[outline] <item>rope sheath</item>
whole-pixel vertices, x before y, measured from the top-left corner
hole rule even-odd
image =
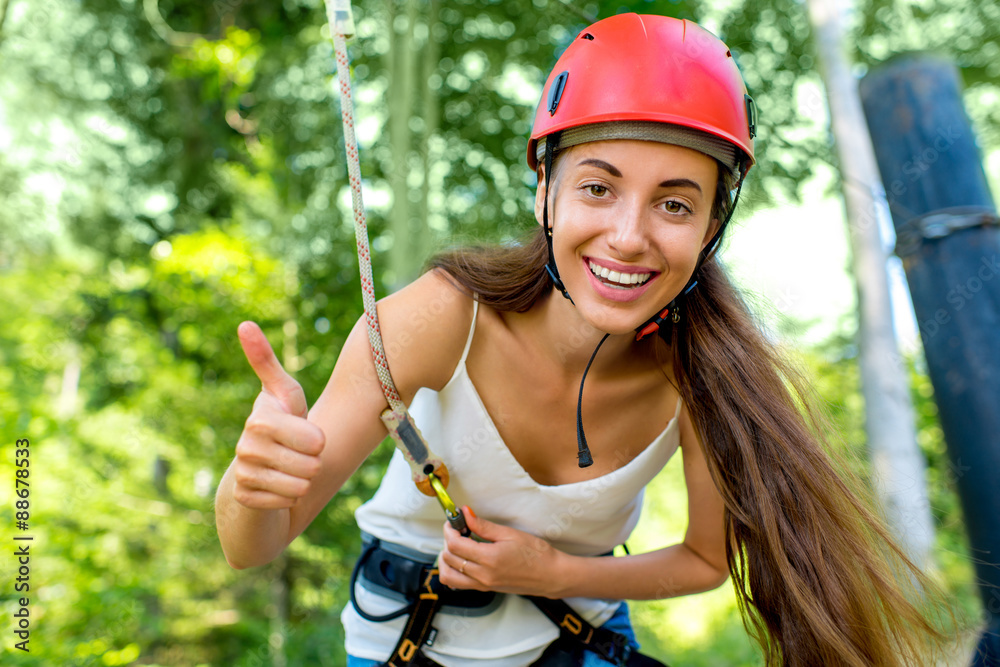
[[[376,308],[371,260],[361,182],[359,154],[354,128],[354,115],[349,63],[345,38],[331,21],[330,26],[336,59],[342,118],[354,217],[354,226],[359,262],[359,270],[368,336],[378,377],[389,406],[393,411],[405,413],[406,409],[391,377],[381,335]]]

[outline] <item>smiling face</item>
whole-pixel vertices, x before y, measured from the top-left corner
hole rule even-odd
[[[711,239],[719,223],[710,217],[718,178],[718,162],[704,154],[684,147],[647,141],[613,140],[587,143],[569,148],[560,156],[549,204],[554,256],[561,277],[580,314],[597,328],[616,334],[634,330],[678,295],[695,269],[699,253]],[[544,204],[544,187],[538,187],[535,210],[539,222]]]

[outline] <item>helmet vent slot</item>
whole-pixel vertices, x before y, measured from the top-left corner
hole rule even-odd
[[[551,117],[555,113],[561,100],[569,74],[569,71],[562,71],[552,84],[550,89],[548,103],[548,110]]]
[[[748,127],[748,132],[751,139],[755,138],[757,130],[757,125],[758,121],[757,114],[757,108],[753,99],[749,95],[745,94],[744,96],[747,115]]]
[[[584,33],[581,37],[581,39],[585,39],[591,41],[595,39],[593,35],[589,33]]]

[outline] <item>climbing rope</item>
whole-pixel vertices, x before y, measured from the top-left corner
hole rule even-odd
[[[354,117],[353,100],[346,40],[355,33],[350,3],[343,0],[326,0],[327,15],[335,51],[343,127],[354,218],[354,227],[359,263],[362,297],[366,316],[367,330],[377,374],[384,393],[391,409],[400,412],[405,412],[405,407],[394,384],[389,370],[377,317],[371,259],[361,181],[359,153],[354,127]]]
[[[375,367],[381,387],[389,406],[380,416],[395,444],[400,449],[411,468],[414,483],[421,492],[432,497],[437,497],[452,525],[461,532],[467,532],[463,516],[446,492],[449,479],[447,467],[431,450],[410,417],[391,376],[380,329],[376,306],[371,258],[362,192],[359,153],[354,127],[354,111],[349,62],[346,41],[356,33],[349,0],[325,0],[326,12],[337,64],[338,83],[348,171],[352,197],[354,227],[359,263],[360,278],[367,330]]]

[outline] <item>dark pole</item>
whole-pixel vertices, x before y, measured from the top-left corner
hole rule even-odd
[[[897,236],[896,252],[904,264],[947,446],[963,509],[987,624],[974,665],[1000,665],[1000,262],[1000,228],[972,130],[962,103],[959,75],[952,63],[922,53],[898,57],[870,72],[861,82],[860,92]]]

